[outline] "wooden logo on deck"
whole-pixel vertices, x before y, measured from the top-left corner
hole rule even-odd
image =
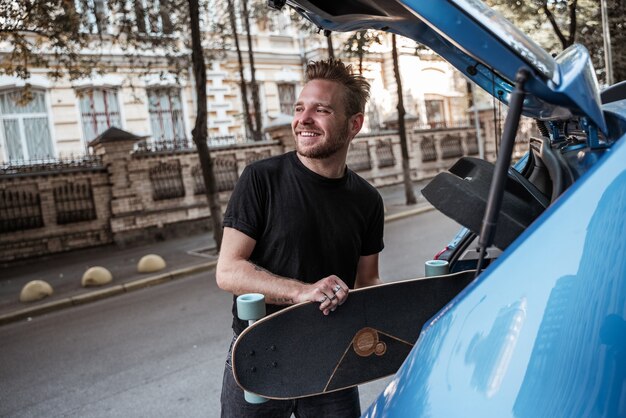
[[[374,328],[365,327],[357,332],[353,340],[352,346],[357,355],[363,357],[367,357],[373,354],[380,356],[384,355],[387,349],[385,342],[380,341],[378,332]]]

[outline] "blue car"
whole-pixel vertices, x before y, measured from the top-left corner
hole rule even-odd
[[[287,0],[287,4],[321,28],[332,31],[379,30],[400,34],[430,47],[494,97],[509,106],[498,161],[494,164],[472,158],[462,158],[447,171],[436,176],[422,192],[436,208],[465,227],[445,253],[452,271],[473,268],[480,272],[472,283],[424,326],[419,340],[393,380],[363,415],[372,417],[626,417],[626,138],[626,84],[621,83],[600,92],[587,49],[577,43],[554,58],[479,0],[353,0],[347,1]],[[521,114],[535,119],[541,134],[530,139],[528,155],[512,169],[510,151]]]

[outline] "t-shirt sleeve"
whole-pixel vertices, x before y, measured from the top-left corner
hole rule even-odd
[[[228,203],[223,222],[223,227],[230,227],[236,229],[254,239],[258,240],[263,230],[264,220],[263,209],[265,205],[264,199],[264,190],[263,183],[254,169],[249,166],[244,169],[235,187]]]
[[[372,212],[367,230],[363,240],[361,255],[365,256],[379,253],[383,250],[384,246],[383,236],[384,232],[384,206],[381,195],[377,193],[377,199]]]

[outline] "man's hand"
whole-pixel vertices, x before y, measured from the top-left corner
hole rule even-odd
[[[297,302],[311,301],[320,303],[320,309],[324,315],[327,315],[345,302],[348,296],[348,287],[339,277],[332,275],[322,279],[315,283],[310,285],[306,285],[305,289],[300,295]]]

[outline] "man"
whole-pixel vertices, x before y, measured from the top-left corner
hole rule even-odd
[[[382,199],[374,187],[346,167],[346,160],[349,144],[363,126],[365,104],[369,96],[369,85],[365,79],[352,73],[352,69],[336,59],[308,63],[305,74],[305,85],[295,105],[292,127],[297,151],[253,163],[244,170],[231,197],[224,219],[224,235],[216,273],[218,287],[234,294],[260,293],[265,295],[268,315],[285,306],[306,301],[318,302],[321,314],[328,315],[346,301],[349,289],[379,284],[378,254],[383,248],[384,209]],[[298,417],[344,417],[361,416],[357,388],[291,401],[269,401],[259,405],[247,404],[232,375],[229,351],[221,396],[222,417],[289,417],[293,413]],[[236,317],[236,303],[233,303],[233,330],[237,336],[246,325]]]

